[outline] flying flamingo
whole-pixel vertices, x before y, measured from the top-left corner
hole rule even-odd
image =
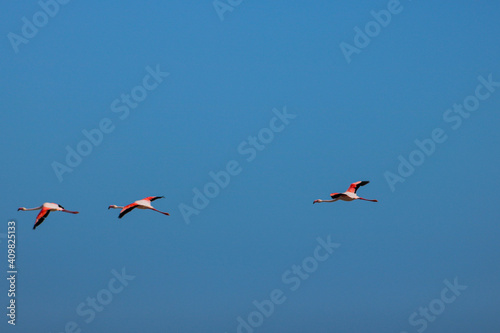
[[[80,213],[76,211],[70,211],[65,209],[61,205],[53,203],[44,203],[43,205],[35,208],[29,208],[29,209],[22,207],[18,208],[18,211],[30,211],[37,210],[41,209],[40,213],[37,216],[33,229],[36,229],[47,217],[51,211],[60,211],[68,213],[76,214]]]
[[[363,186],[369,183],[369,181],[357,181],[359,182],[352,183],[346,192],[342,193],[331,193],[330,195],[332,199],[333,200],[314,200],[313,204],[317,203],[326,202],[334,202],[338,200],[348,201],[352,201],[357,199],[374,202],[378,202],[377,200],[373,200],[367,199],[360,197],[356,194],[356,192],[360,186]]]
[[[158,199],[163,198],[165,197],[163,196],[151,196],[145,198],[141,200],[136,201],[133,203],[123,207],[124,206],[111,205],[107,208],[110,209],[112,208],[117,209],[122,209],[118,217],[121,218],[126,214],[133,210],[134,208],[143,209],[150,209],[163,214],[166,215],[170,215],[169,213],[163,212],[160,211],[152,207],[151,202]]]

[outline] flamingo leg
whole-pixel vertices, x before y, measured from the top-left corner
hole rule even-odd
[[[64,209],[61,211],[63,212],[75,214],[78,214],[80,212],[76,211],[71,211]]]
[[[149,209],[150,209],[163,214],[165,215],[169,215],[167,216],[171,215],[169,213],[160,211],[152,207],[149,207]]]
[[[378,200],[372,199],[374,200],[368,199],[367,199],[359,197],[358,199],[368,201],[374,202],[378,202]]]

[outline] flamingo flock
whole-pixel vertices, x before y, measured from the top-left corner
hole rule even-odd
[[[36,229],[47,217],[51,211],[60,211],[68,213],[77,214],[80,212],[76,211],[70,211],[65,209],[61,205],[54,203],[45,203],[41,206],[33,208],[20,207],[17,211],[26,211],[41,210],[39,214],[37,215],[33,229]],[[140,200],[138,200],[126,206],[109,205],[108,209],[115,208],[122,209],[118,217],[118,218],[122,218],[126,214],[136,208],[141,209],[150,209],[165,215],[171,215],[166,212],[162,212],[152,207],[151,202],[160,198],[164,198],[164,196],[151,196]]]
[[[378,202],[378,200],[372,199],[366,199],[358,196],[356,192],[360,187],[369,183],[369,181],[357,181],[350,185],[346,192],[340,193],[330,193],[332,200],[324,200],[318,199],[313,201],[313,204],[325,202],[334,202],[339,200],[346,201],[361,200],[374,202]],[[168,216],[171,214],[155,209],[150,203],[158,199],[164,198],[164,196],[150,196],[125,206],[110,205],[107,209],[121,209],[118,218],[120,219],[134,209],[149,209]],[[18,208],[18,211],[29,211],[40,210],[39,214],[37,215],[33,229],[36,229],[48,216],[51,211],[59,211],[73,214],[77,214],[80,212],[67,210],[61,205],[54,203],[44,203],[43,205],[33,208],[28,208],[22,207]]]

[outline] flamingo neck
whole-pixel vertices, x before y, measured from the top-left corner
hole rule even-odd
[[[38,206],[40,207],[30,208],[26,208],[22,207],[18,210],[26,211],[29,211],[38,210],[42,208],[42,206]]]
[[[315,203],[330,202],[334,202],[338,200],[339,199],[324,200],[319,199],[314,202]]]

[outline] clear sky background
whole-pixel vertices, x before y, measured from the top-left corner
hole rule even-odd
[[[475,94],[479,75],[500,83],[500,3],[489,1],[401,1],[398,14],[347,62],[340,46],[342,42],[355,46],[355,27],[362,29],[375,18],[369,12],[387,9],[388,1],[243,1],[219,17],[211,1],[152,1],[136,3],[116,1],[69,1],[32,36],[14,48],[8,36],[10,32],[22,37],[23,17],[30,21],[41,8],[37,1],[7,1],[0,17],[1,137],[2,141],[0,259],[1,276],[7,276],[7,221],[17,220],[17,326],[7,325],[8,285],[5,279],[0,283],[1,332],[54,332],[77,332],[238,332],[238,319],[260,321],[254,332],[414,332],[425,327],[426,332],[499,332],[500,295],[498,185],[500,106],[500,86],[479,89],[489,96],[458,126],[457,120],[446,122],[447,110]],[[209,204],[187,220],[179,208],[182,204],[193,207],[194,191],[213,181],[208,173],[221,171],[234,159],[241,169]],[[60,181],[53,168],[54,161],[66,165],[67,146],[74,149],[86,139],[82,131],[95,129],[107,117],[114,129]],[[409,175],[391,187],[386,178],[387,171],[398,176],[399,155],[406,159],[418,148],[413,141],[427,139],[440,127],[447,138]],[[120,98],[142,84],[148,67],[170,73],[124,118],[110,106],[125,107]],[[296,116],[250,161],[237,147],[249,148],[248,137],[267,132],[275,110]],[[319,262],[299,285],[288,282],[293,265],[314,264],[308,257],[314,256],[318,237],[341,245],[324,261]],[[126,205],[143,197],[165,195],[153,205],[172,214],[168,217],[152,211],[133,211],[119,221],[118,210],[106,210],[109,204]],[[328,199],[331,192],[345,192],[351,181],[370,180],[357,194],[380,202],[341,202],[312,205],[313,199]],[[32,230],[37,212],[17,212],[17,207],[33,207],[52,201],[81,214],[52,213],[38,229]],[[285,299],[268,317],[256,314],[253,302],[267,300],[274,289],[281,290]],[[441,300],[442,291],[455,280],[468,287],[448,305]],[[121,269],[134,278],[116,295],[109,292],[109,283]],[[86,299],[98,296],[107,303],[92,319]],[[431,303],[438,315],[428,321],[418,311]],[[414,312],[418,324],[408,322]]]

